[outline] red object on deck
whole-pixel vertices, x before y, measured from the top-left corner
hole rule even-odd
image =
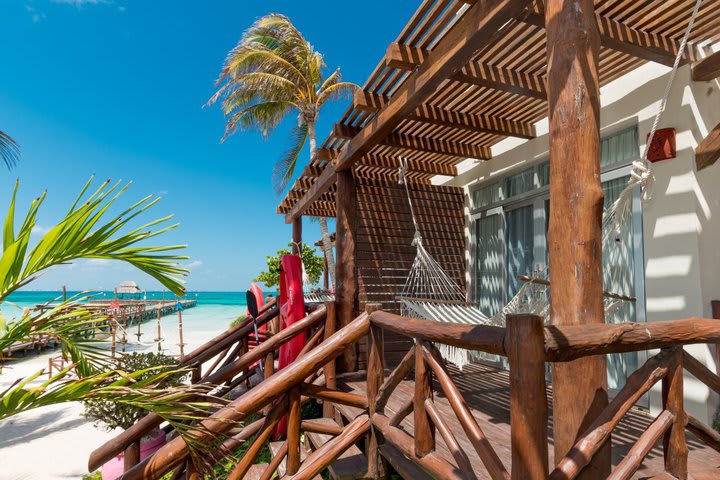
[[[255,297],[258,310],[260,310],[264,307],[265,303],[262,290],[257,284],[253,282],[250,286],[249,290],[253,295]],[[267,323],[258,328],[259,331],[263,331],[267,330]],[[249,308],[246,313],[246,318],[251,316]]]
[[[656,131],[649,148],[647,156],[649,161],[653,162],[675,158],[676,156],[676,132],[674,128],[664,128]],[[650,141],[648,133],[646,141]]]
[[[280,282],[280,331],[304,318],[305,312],[302,278],[302,263],[299,255],[283,255],[281,259]],[[307,341],[306,333],[302,332],[292,339],[279,347],[278,370],[281,370],[295,360]],[[287,418],[285,417],[279,422],[276,433],[281,436],[285,436],[287,431]]]

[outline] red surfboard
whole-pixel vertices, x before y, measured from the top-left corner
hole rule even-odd
[[[300,257],[296,255],[283,255],[281,259],[280,286],[280,330],[285,329],[304,318],[305,312],[302,278],[302,263]],[[304,346],[307,340],[305,332],[302,332],[279,348],[278,369],[281,370],[295,360]],[[276,433],[281,436],[285,436],[287,431],[287,418],[285,417],[279,422]]]

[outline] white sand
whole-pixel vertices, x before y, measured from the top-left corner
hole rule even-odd
[[[80,403],[68,403],[28,411],[0,422],[0,480],[32,480],[79,479],[88,474],[87,463],[90,453],[103,443],[113,437],[113,433],[96,427],[82,416],[83,408]],[[212,311],[212,321],[204,321],[208,312],[201,306],[185,311],[184,322],[186,327],[184,337],[186,353],[210,339],[227,326],[227,321],[241,312],[239,308],[225,309],[221,312]],[[49,350],[40,355],[30,354],[25,358],[20,355],[0,374],[0,392],[18,378],[24,377],[47,367],[49,356],[59,355],[59,350]],[[177,354],[179,343],[176,318],[163,316],[164,336],[166,340],[163,345],[166,354]],[[155,322],[143,324],[143,340],[156,337]],[[143,351],[157,351],[154,346],[144,346]]]

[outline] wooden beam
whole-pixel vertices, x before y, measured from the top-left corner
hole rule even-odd
[[[534,98],[545,101],[547,100],[546,81],[544,77],[520,71],[501,68],[491,65],[473,61],[464,67],[461,72],[453,76],[453,80],[506,92],[513,94]]]
[[[356,254],[355,247],[357,208],[355,179],[352,169],[337,173],[336,214],[336,251],[335,280],[336,316],[337,328],[341,329],[348,324],[355,318],[357,301],[357,279],[355,263]],[[349,372],[355,371],[357,363],[355,345],[349,345],[339,359],[339,367],[342,371]]]
[[[536,137],[536,130],[534,125],[498,117],[481,114],[469,114],[455,111],[451,111],[428,105],[421,105],[416,112],[408,117],[409,120],[417,121],[445,127],[450,127],[467,131],[480,132],[530,139]]]
[[[696,62],[692,66],[692,81],[710,81],[720,77],[720,50]]]
[[[433,175],[457,176],[457,168],[452,165],[439,164],[437,162],[414,159],[411,157],[406,159],[409,172],[418,172],[427,173]],[[362,160],[362,165],[374,167],[381,167],[395,170],[399,168],[400,164],[400,157],[396,156],[381,154],[366,154]]]
[[[327,161],[332,161],[337,156],[338,152],[337,150],[324,148],[318,148],[315,155],[312,160]]]
[[[393,133],[380,142],[385,145],[428,153],[434,153],[465,158],[481,159],[486,160],[492,158],[491,151],[489,147],[445,140],[413,136],[402,134]]]
[[[375,94],[364,90],[359,90],[354,94],[353,101],[353,108],[363,111],[370,112],[377,112],[389,102],[389,96]]]
[[[680,46],[680,41],[653,33],[635,29],[608,17],[596,14],[595,19],[597,23],[602,46],[614,50],[639,58],[669,66],[672,66]],[[533,13],[517,19],[541,27],[545,28],[545,19],[541,13]],[[693,46],[686,47],[684,63],[694,58]]]
[[[720,157],[720,124],[718,124],[700,143],[695,149],[696,165],[698,171],[714,164]]]
[[[386,52],[385,59],[386,66],[392,68],[396,68],[404,70],[412,70],[427,60],[429,53],[427,50],[400,44],[394,42],[389,45]]]
[[[302,198],[296,202],[292,209],[286,214],[285,223],[290,223],[306,209],[312,205],[335,181],[336,174],[331,164],[328,164],[325,168],[322,173],[308,190]]]
[[[603,192],[600,182],[600,139],[599,62],[600,38],[595,17],[593,0],[546,0],[549,148],[552,175],[550,181],[550,214],[548,240],[550,269],[553,273],[553,293],[551,297],[551,317],[555,325],[582,325],[604,324],[602,264],[602,234]],[[594,356],[563,363],[553,363],[553,410],[563,414],[554,416],[554,445],[556,462],[566,456],[575,446],[576,439],[587,430],[592,421],[600,416],[608,405],[606,359],[602,356]],[[593,456],[589,464],[576,478],[583,480],[606,479],[610,473],[610,442],[606,442]]]
[[[426,137],[419,137],[402,134],[397,134],[393,133],[385,139],[380,142],[380,144],[394,147],[408,149],[423,152],[455,156],[465,158],[487,159],[491,158],[491,153],[489,147],[475,145]],[[351,139],[361,133],[361,128],[353,126],[340,124],[339,123],[334,125],[333,134],[337,137],[342,138]]]
[[[387,137],[400,122],[409,115],[448,78],[458,72],[478,49],[492,42],[496,31],[509,20],[517,16],[528,4],[523,0],[489,0],[484,2],[478,2],[471,6],[460,19],[437,44],[428,57],[407,79],[388,102],[359,134],[344,147],[338,159],[336,170],[340,171],[348,169],[375,145]]]
[[[527,6],[526,0],[489,0],[471,5],[462,17],[435,46],[428,58],[408,78],[388,102],[359,134],[350,141],[341,151],[337,161],[336,171],[348,170],[378,143],[383,139],[405,118],[409,115],[445,81],[458,72],[479,49],[491,43],[494,39],[494,35],[507,21],[518,16]],[[294,218],[311,205],[314,200],[334,183],[334,175],[324,173],[315,184],[311,195],[310,191],[298,202],[290,213],[288,218]]]

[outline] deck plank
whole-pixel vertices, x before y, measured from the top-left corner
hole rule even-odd
[[[509,372],[481,364],[473,364],[465,367],[461,372],[449,364],[448,369],[478,423],[508,470],[511,466],[509,411]],[[653,420],[651,416],[640,410],[632,410],[623,419],[613,434],[613,465],[617,465]],[[471,459],[478,480],[490,478],[437,383],[434,383],[434,400],[437,408],[455,434],[458,442]],[[707,447],[688,432],[687,440],[690,453],[689,464],[691,472],[696,471],[700,478],[705,478],[705,472],[720,472],[720,454]],[[661,441],[646,458],[633,479],[659,477],[664,473]],[[408,397],[414,394],[413,382],[407,379],[400,383],[389,400],[385,412],[389,416],[396,412]],[[337,386],[342,390],[365,394],[365,381],[344,381]],[[552,390],[549,386],[547,390],[550,419],[549,430],[549,463],[553,466],[552,427]],[[443,441],[438,435],[436,450],[452,464],[457,465]],[[413,420],[410,414],[401,424],[401,428],[411,434],[413,430]]]

